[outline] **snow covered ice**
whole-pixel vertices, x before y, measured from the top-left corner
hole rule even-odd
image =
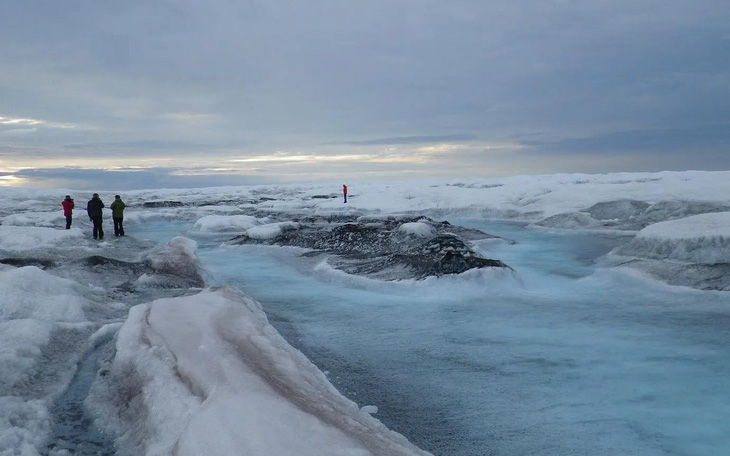
[[[716,455],[730,452],[730,333],[730,172],[667,172],[536,176],[456,181],[365,182],[351,185],[347,205],[341,203],[339,185],[318,184],[120,192],[127,203],[124,238],[93,241],[90,223],[80,215],[66,231],[59,201],[72,190],[1,189],[0,208],[0,455],[139,454],[496,455],[676,455]],[[352,270],[329,252],[276,244],[276,240],[297,235],[314,223],[325,232],[352,221],[371,230],[400,219],[393,239],[416,245],[434,238],[447,219],[472,251],[512,267],[472,269],[462,273],[384,281]],[[256,245],[229,243],[237,235],[256,240]],[[467,228],[489,233],[488,237],[470,236]]]
[[[727,236],[727,228],[730,224],[730,212],[722,212],[697,215],[675,220],[656,223],[641,230],[634,240],[620,250],[642,257],[660,259],[670,259],[694,263],[711,264],[730,263],[730,240]]]
[[[360,411],[356,405],[338,394],[320,371],[273,330],[256,302],[226,288],[183,298],[165,299],[133,308],[117,339],[115,359],[103,381],[102,392],[95,393],[99,401],[111,400],[112,406],[131,404],[123,417],[136,421],[132,423],[108,423],[113,429],[142,427],[134,432],[122,435],[118,441],[124,454],[176,454],[185,455],[214,454],[309,454],[336,455],[397,454],[425,454],[411,445],[400,435],[387,431],[383,425]]]

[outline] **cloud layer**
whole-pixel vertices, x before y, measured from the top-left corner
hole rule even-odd
[[[328,176],[332,172],[358,177],[470,173],[474,175],[565,172],[648,171],[666,169],[730,169],[727,127],[730,120],[730,12],[724,0],[615,2],[599,1],[472,1],[374,0],[369,2],[220,0],[203,3],[188,0],[96,2],[75,5],[49,0],[5,3],[0,14],[0,95],[0,171],[13,173],[23,169],[102,169],[125,166],[160,169],[208,168],[274,180]],[[454,153],[419,156],[418,147],[447,148],[459,144]]]

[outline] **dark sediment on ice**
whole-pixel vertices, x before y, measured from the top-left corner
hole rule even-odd
[[[313,250],[308,256],[320,254],[327,255],[328,263],[335,268],[351,274],[384,280],[415,279],[461,273],[478,268],[511,268],[499,260],[484,258],[476,252],[470,241],[499,238],[478,230],[453,225],[446,221],[440,222],[421,216],[405,216],[363,217],[343,215],[309,216],[295,219],[296,223],[282,226],[282,232],[273,238],[261,239],[243,234],[231,240],[231,244],[263,244],[300,247]]]

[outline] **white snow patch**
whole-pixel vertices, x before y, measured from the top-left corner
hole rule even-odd
[[[192,229],[193,232],[210,233],[220,233],[243,232],[255,226],[261,225],[262,221],[253,216],[243,215],[209,215],[198,219]]]
[[[34,226],[54,228],[65,226],[65,218],[61,210],[57,212],[28,212],[8,215],[2,218],[1,224],[7,226]]]
[[[250,228],[246,231],[246,235],[254,239],[265,240],[274,238],[280,235],[285,231],[300,229],[300,223],[287,221],[288,222],[283,222],[273,223],[257,226]]]
[[[0,225],[0,249],[12,251],[23,251],[39,249],[44,249],[52,247],[71,247],[75,245],[85,237],[82,231],[77,228],[72,228],[68,230],[43,227],[27,226],[12,226]]]
[[[240,213],[241,209],[235,206],[225,205],[204,205],[202,206],[198,206],[197,209],[202,212],[205,212],[217,214],[227,214]]]
[[[428,238],[435,236],[436,232],[434,228],[430,225],[426,223],[420,222],[410,222],[402,224],[398,227],[398,231],[408,235],[412,235],[417,237]]]
[[[165,272],[173,272],[180,268],[187,268],[192,264],[197,264],[197,257],[196,252],[197,248],[197,244],[194,240],[182,236],[178,236],[170,240],[163,251],[150,256],[146,259],[155,270]]]
[[[703,264],[730,263],[730,212],[722,212],[696,215],[680,219],[656,223],[645,228],[629,243],[614,250],[615,254],[654,259],[665,259]]]
[[[83,296],[84,288],[75,282],[51,275],[34,266],[29,266],[0,272],[0,320],[20,319],[27,318],[49,321],[80,322],[86,321],[83,309],[88,302]]]
[[[53,323],[29,318],[17,319],[0,321],[0,363],[3,367],[0,371],[0,385],[14,385],[24,380],[28,380],[28,371],[37,363],[41,353],[41,348],[47,344],[53,327]]]
[[[650,225],[643,229],[638,233],[637,237],[649,237],[665,239],[697,239],[718,237],[719,238],[730,238],[730,212],[717,212],[713,213],[701,214],[679,219],[660,222]]]

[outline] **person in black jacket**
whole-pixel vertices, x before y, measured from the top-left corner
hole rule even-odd
[[[98,193],[94,193],[92,198],[87,204],[87,212],[90,219],[93,223],[93,239],[103,239],[104,233],[102,227],[102,210],[105,206],[101,199],[99,197]]]

